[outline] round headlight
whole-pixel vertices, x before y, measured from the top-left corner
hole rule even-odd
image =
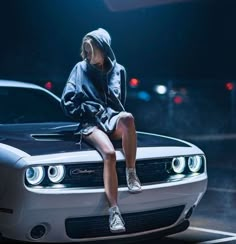
[[[177,158],[173,158],[172,163],[172,168],[175,173],[182,173],[184,170],[186,165],[185,160],[185,158],[183,157],[175,157]]]
[[[62,165],[58,165],[54,166],[49,166],[48,171],[48,176],[51,182],[55,183],[59,183],[60,182],[64,179],[65,175],[65,167]]]
[[[32,185],[36,185],[40,184],[43,180],[45,176],[45,172],[43,167],[42,166],[39,166],[35,167],[31,167],[26,170],[26,180]]]
[[[188,162],[188,166],[191,172],[195,173],[199,171],[202,165],[202,157],[200,156],[191,156],[190,158],[189,156]]]

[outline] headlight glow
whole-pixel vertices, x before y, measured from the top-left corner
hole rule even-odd
[[[64,179],[65,175],[65,167],[62,165],[58,165],[54,166],[49,166],[48,171],[48,177],[50,181],[54,183],[58,183],[62,181]]]
[[[188,166],[191,172],[195,173],[199,171],[201,169],[202,163],[202,157],[197,155],[198,156],[193,156],[189,157],[188,162]]]
[[[45,171],[43,167],[42,166],[39,166],[35,167],[31,167],[26,170],[26,180],[32,185],[36,185],[40,184],[43,180],[45,176]]]
[[[185,168],[186,164],[185,159],[184,157],[175,157],[177,158],[173,158],[172,163],[172,168],[174,172],[179,174],[183,172]]]

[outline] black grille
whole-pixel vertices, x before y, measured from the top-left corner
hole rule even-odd
[[[180,206],[155,210],[135,213],[121,214],[124,219],[126,228],[126,232],[124,234],[136,233],[140,232],[145,231],[167,227],[175,223],[183,211],[184,207],[183,205]],[[92,217],[71,218],[66,220],[65,223],[66,232],[69,237],[74,239],[77,238],[88,238],[109,236],[112,235],[109,229],[108,216],[96,216]]]
[[[72,165],[67,165],[66,170],[67,171],[66,176],[62,183],[71,186],[75,185],[81,187],[103,187],[103,163],[88,163],[84,164]],[[168,165],[170,165],[172,158],[163,159],[143,160],[137,161],[136,165],[136,169],[139,177],[142,184],[160,182],[165,180],[170,176],[167,169]],[[125,162],[117,162],[117,171],[119,186],[126,186],[125,169]]]

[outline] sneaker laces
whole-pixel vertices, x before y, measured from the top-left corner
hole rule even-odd
[[[124,222],[120,214],[119,213],[114,211],[112,214],[112,215],[111,219],[112,217],[111,226],[113,226],[122,225],[123,227],[124,223]]]
[[[136,186],[140,188],[141,186],[141,184],[137,176],[136,171],[137,170],[130,168],[132,169],[127,169],[127,176],[128,184],[131,186]]]

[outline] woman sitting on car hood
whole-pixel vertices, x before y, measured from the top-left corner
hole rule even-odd
[[[74,67],[71,72],[62,94],[61,104],[65,114],[75,121],[79,122],[79,130],[84,140],[96,148],[103,158],[104,164],[104,168],[103,175],[105,191],[109,205],[109,223],[110,231],[116,233],[125,231],[125,224],[118,207],[117,199],[118,191],[118,182],[116,168],[116,155],[114,147],[111,140],[117,140],[122,139],[122,146],[126,161],[126,175],[128,190],[132,193],[142,192],[141,185],[136,173],[136,151],[137,147],[136,136],[136,132],[134,118],[131,113],[125,111],[124,107],[126,98],[126,71],[124,67],[116,62],[115,56],[111,47],[111,38],[109,34],[105,29],[100,28],[86,34],[82,40],[81,50],[81,54],[83,61],[78,62]]]

